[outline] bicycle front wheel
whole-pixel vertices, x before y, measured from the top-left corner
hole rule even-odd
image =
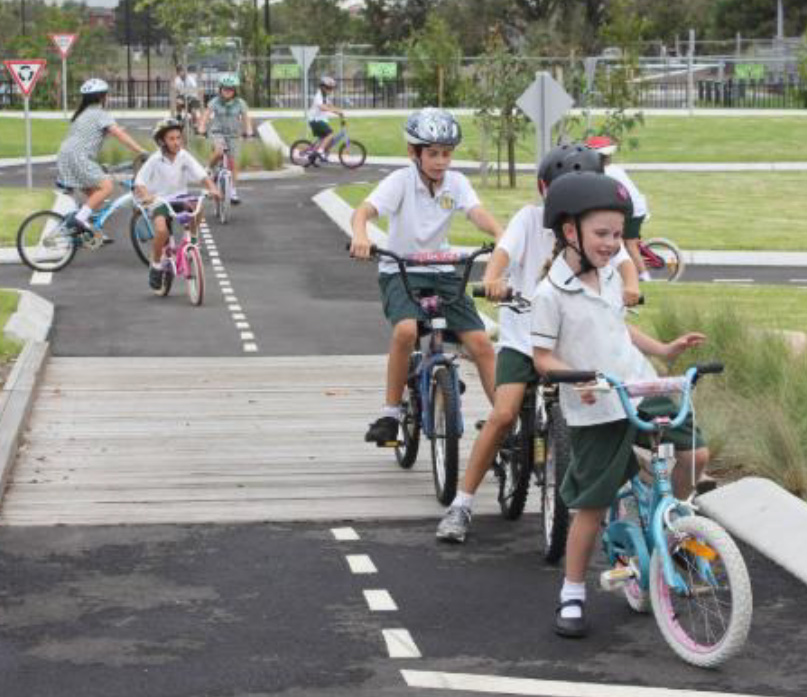
[[[75,256],[78,246],[78,240],[74,231],[69,228],[64,216],[53,211],[39,211],[27,217],[20,226],[17,233],[17,251],[23,262],[33,270],[45,272],[59,271],[68,265]]]
[[[438,367],[433,374],[431,401],[433,424],[431,443],[433,474],[436,497],[441,504],[447,505],[452,502],[456,494],[458,475],[459,445],[459,434],[458,430],[460,409],[458,389],[455,384],[453,372],[445,367]]]
[[[366,159],[367,154],[365,146],[358,141],[353,140],[340,146],[338,153],[339,159],[342,165],[349,169],[355,169],[363,165]]]
[[[547,422],[544,434],[544,463],[536,462],[542,487],[541,494],[541,519],[543,535],[543,552],[545,560],[550,563],[557,563],[564,555],[569,523],[569,512],[560,494],[560,486],[571,461],[571,449],[568,428],[558,403],[551,403],[547,410]]]
[[[667,533],[667,552],[673,559],[673,567],[686,583],[686,592],[682,593],[667,585],[662,568],[662,550],[654,549],[650,567],[650,595],[655,618],[663,636],[675,653],[685,661],[698,667],[715,668],[737,653],[744,645],[750,628],[752,612],[752,591],[747,569],[739,549],[727,532],[713,521],[694,515],[676,519]]]
[[[199,306],[203,303],[205,288],[204,268],[202,258],[198,248],[194,246],[188,246],[185,251],[186,275],[187,290],[190,301],[194,306]]]
[[[683,274],[685,266],[680,249],[670,240],[663,238],[652,238],[643,243],[642,258],[648,272],[653,280],[673,282],[679,280]]]
[[[419,397],[414,381],[416,380],[415,371],[420,358],[419,354],[411,354],[409,360],[409,378],[404,393],[402,405],[402,414],[400,418],[400,429],[403,440],[395,449],[396,459],[400,467],[404,469],[410,469],[414,464],[417,458],[419,447],[421,428],[419,409]]]
[[[151,224],[147,217],[143,216],[140,210],[135,209],[130,220],[130,239],[133,247],[138,257],[147,267],[151,261],[154,236],[154,232]]]
[[[221,195],[220,199],[216,201],[216,212],[218,219],[222,224],[226,224],[229,218],[231,202],[232,184],[230,172],[223,172],[219,175],[218,182],[218,187]]]
[[[498,500],[502,516],[508,520],[517,520],[523,513],[526,503],[530,481],[534,468],[534,453],[535,421],[534,398],[525,397],[525,402],[521,408],[515,430],[508,436],[499,452],[499,487]]]
[[[298,166],[307,167],[312,164],[311,155],[313,144],[308,139],[301,139],[292,143],[289,149],[289,155],[291,163]]]

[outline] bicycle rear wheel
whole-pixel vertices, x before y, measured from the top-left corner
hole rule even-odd
[[[745,563],[737,546],[727,532],[712,520],[692,515],[675,520],[667,533],[667,551],[674,560],[673,567],[686,583],[687,593],[680,593],[667,585],[662,568],[662,550],[654,549],[650,566],[650,594],[655,618],[663,636],[675,653],[685,661],[699,667],[715,668],[737,653],[744,646],[750,627],[753,603],[750,581]]]
[[[139,210],[135,209],[130,220],[130,239],[133,247],[138,257],[147,267],[151,263],[154,234],[152,226],[150,222]]]
[[[653,280],[673,282],[679,280],[684,272],[685,266],[681,252],[675,244],[664,238],[652,238],[643,243],[642,257],[648,272]]]
[[[204,270],[202,258],[198,248],[194,246],[188,246],[185,250],[186,278],[188,297],[193,305],[198,306],[202,304],[204,299],[205,283]]]
[[[459,434],[458,430],[460,405],[458,390],[455,384],[454,372],[442,366],[434,370],[431,399],[433,423],[431,445],[432,463],[435,491],[438,501],[444,505],[450,505],[456,494],[458,476],[459,446]]]
[[[366,159],[367,154],[365,146],[358,141],[352,140],[350,142],[341,145],[338,152],[339,159],[342,165],[349,169],[355,169],[363,165]]]
[[[18,253],[23,262],[33,270],[47,272],[59,271],[68,265],[76,254],[79,242],[74,230],[70,230],[65,217],[56,212],[43,210],[32,214],[25,219],[18,230],[16,243]]]
[[[304,167],[309,167],[312,163],[310,156],[313,145],[308,139],[301,139],[292,143],[289,149],[289,156],[292,164]]]
[[[544,462],[535,462],[541,484],[541,520],[543,536],[543,556],[548,563],[557,563],[564,555],[569,523],[569,512],[560,494],[560,486],[570,463],[571,453],[568,429],[559,404],[556,402],[549,405],[547,411],[547,421],[544,432]]]
[[[530,482],[534,469],[535,409],[535,395],[527,393],[514,430],[509,436],[498,453],[499,463],[497,470],[499,477],[499,487],[498,500],[502,516],[508,520],[517,520],[523,513],[527,499]]]
[[[396,459],[400,467],[404,469],[409,469],[414,465],[418,454],[421,430],[419,400],[416,384],[415,372],[420,359],[420,353],[410,355],[409,362],[409,376],[402,401],[402,414],[400,420],[400,428],[403,438],[402,443],[395,448]]]

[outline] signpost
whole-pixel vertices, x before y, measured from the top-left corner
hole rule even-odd
[[[43,59],[13,59],[4,61],[4,64],[22,93],[24,100],[24,107],[26,138],[27,187],[32,189],[31,135],[30,112],[30,96],[39,78],[44,71],[47,61]]]
[[[548,72],[540,71],[536,73],[536,78],[518,99],[516,103],[535,125],[536,129],[536,169],[544,154],[548,152],[551,146],[551,128],[574,105],[574,100],[564,89]]]
[[[307,123],[308,91],[308,74],[310,66],[319,51],[319,46],[294,45],[290,47],[291,52],[296,62],[301,66],[303,74],[303,107],[304,119]]]
[[[75,34],[62,34],[50,33],[48,35],[60,54],[62,62],[62,93],[63,111],[65,119],[67,118],[67,72],[66,65],[67,57],[79,35]]]

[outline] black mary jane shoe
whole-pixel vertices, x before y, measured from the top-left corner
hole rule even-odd
[[[569,638],[581,638],[587,635],[588,629],[585,617],[585,605],[584,601],[577,599],[572,599],[560,603],[556,611],[555,624],[554,629],[556,634]],[[571,606],[578,606],[582,613],[580,618],[564,618],[561,613],[564,608]]]

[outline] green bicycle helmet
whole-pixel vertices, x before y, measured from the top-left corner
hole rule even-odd
[[[219,89],[224,88],[237,89],[240,85],[240,81],[237,75],[225,75],[220,78],[219,83]]]

